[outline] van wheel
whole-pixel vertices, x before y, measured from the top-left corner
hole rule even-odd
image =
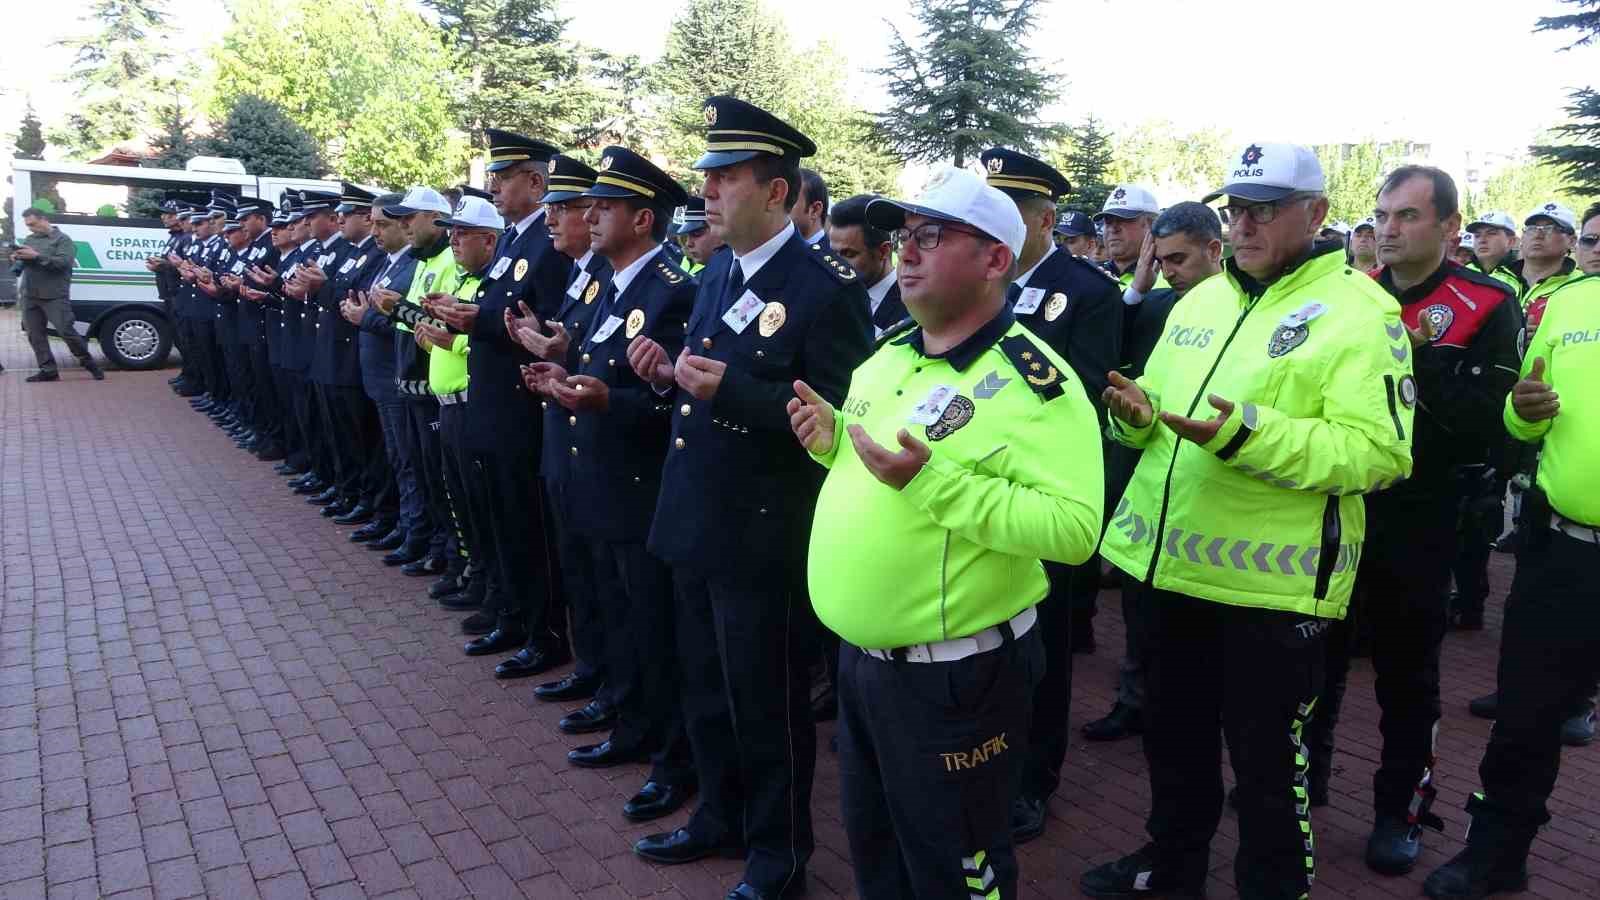
[[[162,316],[138,310],[125,310],[114,315],[98,330],[102,352],[118,369],[143,370],[159,368],[165,364],[170,354],[173,338],[170,323]]]

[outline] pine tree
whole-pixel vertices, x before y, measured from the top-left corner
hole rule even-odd
[[[1096,117],[1089,115],[1080,126],[1072,129],[1064,147],[1052,161],[1073,185],[1073,199],[1065,208],[1083,212],[1092,216],[1100,211],[1114,186],[1109,180],[1115,157],[1112,145],[1112,135]]]
[[[30,100],[26,102],[24,115],[20,123],[13,153],[13,158],[24,159],[42,160],[46,144],[43,134],[41,123]]]
[[[76,54],[68,76],[79,102],[58,134],[58,142],[81,154],[97,153],[107,145],[137,137],[149,123],[149,97],[157,93],[152,82],[171,56],[163,42],[170,30],[164,0],[95,0],[85,18],[96,30],[86,37],[60,42]]]
[[[1058,97],[1061,79],[1046,71],[1042,61],[1021,49],[1034,29],[1039,0],[918,0],[915,11],[923,32],[915,46],[895,28],[888,66],[875,71],[888,81],[889,107],[875,116],[873,134],[885,148],[903,161],[952,161],[958,168],[989,146],[999,145],[1028,150],[1060,136],[1060,127],[1037,123],[1041,111]]]
[[[252,95],[243,95],[236,99],[212,141],[214,154],[239,159],[249,173],[279,177],[320,178],[324,172],[315,140],[305,129],[296,124],[274,103]]]
[[[185,107],[183,88],[177,81],[165,84],[166,102],[155,107],[154,114],[157,130],[149,140],[151,155],[141,164],[147,167],[166,169],[182,169],[190,159],[207,151],[207,139],[195,137],[192,131],[192,120]],[[128,216],[136,218],[153,218],[157,216],[165,191],[156,189],[133,189],[123,207]]]
[[[1600,149],[1595,144],[1600,138],[1600,95],[1590,87],[1581,87],[1569,93],[1568,122],[1552,130],[1565,142],[1532,145],[1529,150],[1537,159],[1553,165],[1564,175],[1567,186],[1577,192],[1592,192],[1600,189]],[[1546,31],[1558,32],[1577,31],[1579,36],[1563,50],[1591,45],[1600,33],[1600,0],[1562,0],[1578,10],[1573,13],[1538,18],[1534,33]]]

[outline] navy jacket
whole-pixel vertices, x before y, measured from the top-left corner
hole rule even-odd
[[[581,270],[574,259],[562,304],[552,321],[559,321],[571,337],[566,356],[560,363],[570,373],[577,372],[583,344],[599,307],[599,299],[609,284],[613,271],[604,257],[593,255]],[[543,439],[540,472],[547,485],[558,520],[563,523],[570,522],[572,517],[565,488],[571,468],[572,431],[574,415],[554,401],[542,399]]]
[[[375,402],[391,402],[399,398],[395,375],[397,364],[396,330],[393,321],[373,307],[368,307],[359,326],[358,348],[363,390]],[[418,261],[407,248],[391,266],[386,256],[381,264],[372,270],[369,277],[356,286],[358,291],[368,291],[379,288],[395,291],[403,296],[408,290]]]

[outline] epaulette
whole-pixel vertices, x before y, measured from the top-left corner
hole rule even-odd
[[[655,269],[659,277],[670,285],[676,286],[688,277],[684,272],[662,259],[657,259]]]
[[[1084,257],[1076,255],[1071,255],[1070,259],[1082,266],[1089,269],[1105,278],[1112,283],[1120,287],[1120,280],[1110,272],[1092,261]]]
[[[1000,350],[1009,359],[1028,385],[1047,402],[1063,394],[1064,373],[1056,367],[1045,352],[1026,334],[1003,337],[999,343]]]
[[[874,351],[881,348],[887,343],[907,333],[917,326],[916,320],[908,314],[906,317],[890,326],[874,343]]]
[[[819,244],[806,245],[812,250],[812,257],[821,266],[832,273],[835,278],[842,283],[850,283],[856,281],[858,277],[854,269],[847,263],[837,257],[829,250],[825,249]]]

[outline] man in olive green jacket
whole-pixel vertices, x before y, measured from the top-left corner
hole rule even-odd
[[[47,327],[53,327],[88,372],[97,380],[104,380],[103,372],[90,354],[87,344],[74,328],[69,294],[72,268],[75,260],[75,248],[71,239],[51,224],[43,210],[31,207],[23,212],[23,221],[29,231],[13,254],[13,259],[21,264],[21,278],[18,293],[25,331],[36,358],[39,372],[27,378],[28,383],[59,380],[56,362],[48,344]]]

